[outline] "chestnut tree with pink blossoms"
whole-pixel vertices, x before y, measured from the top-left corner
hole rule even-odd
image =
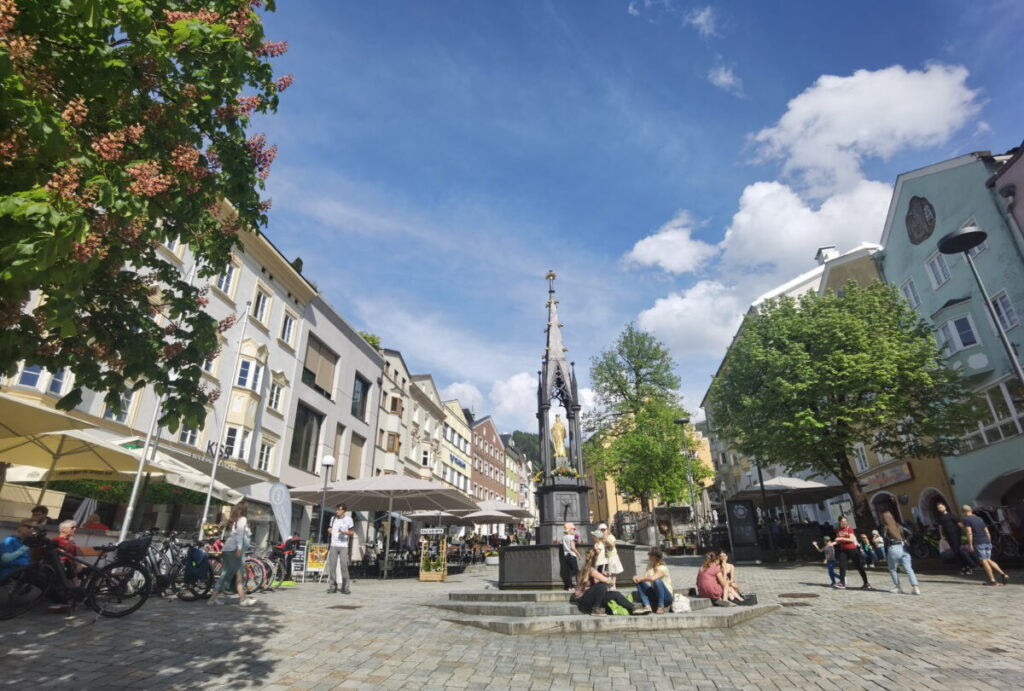
[[[207,403],[217,394],[201,385],[202,365],[218,348],[218,331],[228,327],[206,314],[201,278],[216,275],[226,266],[241,229],[257,231],[266,223],[267,203],[259,196],[276,151],[262,135],[247,131],[251,115],[276,111],[280,92],[291,84],[291,75],[275,78],[270,60],[286,51],[286,43],[266,41],[260,14],[274,9],[272,0],[0,0],[0,372],[14,374],[19,362],[74,373],[74,387],[57,404],[67,410],[80,403],[84,388],[104,393],[108,403],[119,408],[121,393],[151,384],[164,397],[162,422],[173,430],[181,423],[201,427]],[[162,246],[186,244],[198,261],[196,276],[185,276]]]

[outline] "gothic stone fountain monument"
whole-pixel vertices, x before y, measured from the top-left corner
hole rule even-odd
[[[538,420],[541,462],[540,481],[536,490],[540,521],[536,531],[536,545],[503,547],[500,554],[499,588],[504,589],[529,588],[562,588],[559,540],[566,522],[574,523],[583,540],[578,549],[582,561],[593,541],[587,493],[592,489],[586,485],[583,461],[578,388],[573,363],[567,362],[562,336],[554,285],[556,274],[550,270],[546,276],[548,283],[548,317],[546,331],[547,341],[538,382]],[[617,577],[620,584],[629,585],[634,574],[634,553],[632,545],[618,543],[618,548],[625,571]],[[566,411],[565,423],[557,412],[552,423],[549,418],[553,403]]]

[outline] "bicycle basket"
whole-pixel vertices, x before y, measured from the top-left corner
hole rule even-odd
[[[133,561],[142,561],[146,556],[152,540],[152,535],[146,535],[142,537],[122,542],[118,544],[116,553],[117,559]]]

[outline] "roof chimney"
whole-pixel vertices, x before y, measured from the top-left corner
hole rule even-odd
[[[839,253],[835,245],[829,245],[827,246],[819,247],[815,256],[815,259],[819,266],[823,265],[829,261],[839,256]]]

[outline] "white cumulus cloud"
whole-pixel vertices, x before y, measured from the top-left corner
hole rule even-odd
[[[888,184],[860,179],[850,190],[830,196],[817,209],[808,204],[790,187],[779,182],[757,182],[745,188],[721,246],[723,250],[721,261],[724,269],[745,277],[740,283],[753,283],[751,292],[759,292],[784,282],[811,268],[817,247],[835,244],[840,251],[847,251],[863,242],[877,242],[880,237],[892,192]]]
[[[718,29],[718,19],[715,11],[710,5],[699,8],[695,8],[686,14],[684,18],[684,24],[692,26],[696,29],[701,36],[709,38],[719,36]]]
[[[716,281],[704,280],[687,289],[657,300],[653,306],[639,314],[638,323],[641,328],[654,334],[673,350],[673,354],[720,356],[731,339],[749,304],[740,300],[735,289]]]
[[[521,372],[504,379],[495,381],[490,389],[489,396],[491,410],[503,433],[518,429],[532,432],[536,428],[537,396],[537,375]]]
[[[715,246],[692,238],[694,220],[687,211],[680,211],[653,234],[638,241],[625,257],[627,263],[640,266],[657,266],[670,273],[682,274],[696,271],[719,252]]]
[[[744,93],[742,80],[736,75],[732,68],[722,65],[715,65],[709,72],[707,76],[710,83],[720,89],[739,97],[743,97]]]
[[[484,396],[476,386],[469,382],[462,381],[452,383],[440,391],[443,400],[448,401],[453,399],[457,399],[463,408],[467,408],[479,415],[482,414],[483,408]]]
[[[874,71],[859,70],[849,76],[822,75],[807,89],[788,103],[787,111],[775,125],[761,130],[752,137],[762,158],[784,160],[783,173],[797,175],[810,197],[822,198],[838,190],[848,189],[862,180],[861,163],[865,157],[887,158],[904,149],[933,147],[945,143],[954,132],[965,125],[979,110],[978,92],[967,87],[968,70],[962,66],[931,64],[920,70],[908,70],[898,65]]]

